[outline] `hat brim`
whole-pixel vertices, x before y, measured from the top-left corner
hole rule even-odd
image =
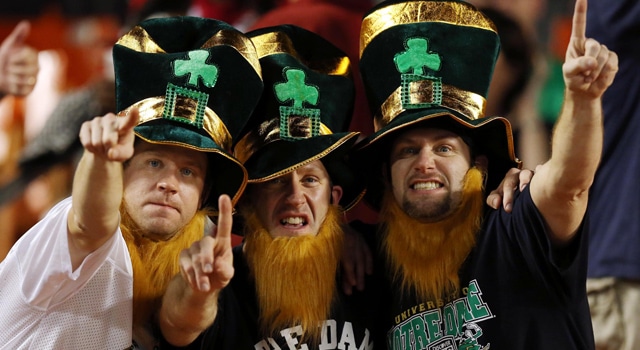
[[[345,211],[353,207],[362,197],[365,183],[356,181],[355,171],[344,161],[344,157],[354,144],[359,133],[355,132],[347,132],[316,136],[312,138],[290,141],[279,139],[264,146],[247,160],[244,165],[249,175],[248,183],[259,183],[268,181],[291,172],[298,168],[317,160],[321,160],[326,168],[334,185],[340,185],[344,192],[339,204]]]
[[[486,155],[489,160],[488,175],[486,186],[491,189],[496,188],[510,168],[521,168],[521,161],[515,158],[511,125],[507,119],[500,117],[490,117],[471,120],[447,108],[434,108],[430,109],[423,109],[417,112],[407,112],[393,120],[383,128],[357,144],[351,157],[367,183],[367,190],[364,198],[365,202],[375,210],[379,210],[386,183],[383,174],[382,165],[388,162],[391,144],[395,138],[403,132],[416,127],[440,127],[464,133],[473,140],[475,147],[475,154]]]
[[[135,127],[134,132],[138,137],[149,143],[182,147],[207,153],[209,163],[208,166],[207,185],[211,187],[203,200],[202,206],[218,210],[218,197],[223,194],[228,194],[235,206],[246,186],[248,175],[246,170],[241,163],[227,153],[209,137],[205,136],[198,132],[182,127],[177,127],[168,123],[147,123]]]

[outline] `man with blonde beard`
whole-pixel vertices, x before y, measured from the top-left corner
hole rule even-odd
[[[343,212],[353,206],[361,196],[363,185],[357,182],[343,158],[356,140],[358,132],[342,132],[349,124],[353,102],[354,88],[346,55],[322,38],[299,27],[285,25],[257,30],[247,34],[255,44],[261,63],[265,85],[263,96],[248,124],[247,132],[235,148],[236,157],[243,162],[249,174],[249,185],[238,204],[242,218],[244,244],[233,249],[234,277],[229,281],[223,273],[231,262],[223,247],[228,244],[229,231],[223,236],[223,226],[218,227],[218,237],[206,237],[181,256],[182,273],[169,285],[160,314],[160,326],[168,342],[179,347],[191,344],[189,348],[252,349],[306,348],[311,349],[373,349],[373,293],[356,292],[348,296],[339,287],[338,268],[343,246]],[[229,217],[220,223],[230,230]]]
[[[588,233],[584,224],[588,193],[601,155],[602,141],[601,96],[612,82],[617,70],[617,55],[594,40],[585,38],[586,0],[578,0],[575,8],[572,36],[563,70],[566,87],[564,107],[555,128],[552,157],[538,168],[529,185],[517,194],[510,212],[483,208],[484,180],[490,188],[506,169],[518,163],[514,155],[510,124],[504,118],[483,116],[484,102],[499,47],[498,35],[492,23],[481,13],[464,1],[389,1],[376,6],[363,18],[360,68],[374,115],[376,130],[358,149],[356,159],[369,163],[366,173],[370,178],[366,199],[381,208],[378,232],[381,269],[387,271],[388,289],[384,331],[389,349],[593,349],[594,345],[585,288]]]
[[[248,38],[225,23],[213,20],[186,17],[154,19],[142,22],[119,40],[114,48],[118,116],[111,113],[82,124],[80,138],[84,152],[77,169],[71,196],[55,206],[46,217],[20,239],[0,266],[0,301],[0,344],[6,349],[95,349],[156,348],[158,334],[151,324],[167,284],[178,271],[177,255],[202,236],[207,217],[214,209],[228,214],[246,185],[247,173],[243,166],[229,154],[233,137],[238,135],[261,95],[262,83],[257,55]],[[234,84],[237,79],[242,79],[243,85]]]

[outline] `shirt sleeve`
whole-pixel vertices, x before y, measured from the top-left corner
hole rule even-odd
[[[72,270],[71,260],[68,243],[67,217],[72,203],[70,197],[65,199],[52,208],[45,217],[24,234],[12,249],[19,270],[22,293],[26,302],[35,307],[47,308],[66,299],[83,286],[108,259],[121,269],[131,274],[131,266],[127,248],[119,228],[115,234],[104,244],[100,248],[88,255],[76,270]]]

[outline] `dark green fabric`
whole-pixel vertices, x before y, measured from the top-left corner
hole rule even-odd
[[[174,143],[186,148],[195,148],[202,151],[220,150],[223,151],[204,130],[200,130],[186,126],[183,126],[178,123],[161,120],[155,120],[136,126],[134,132],[144,139],[151,140],[160,143]]]
[[[428,73],[442,78],[442,83],[486,97],[494,66],[494,61],[499,52],[499,44],[497,34],[489,31],[475,28],[458,26],[442,23],[418,23],[393,27],[380,34],[371,42],[362,55],[360,63],[360,71],[365,83],[365,87],[371,111],[379,111],[381,104],[401,85],[401,75],[396,68],[394,60],[395,55],[406,50],[405,43],[408,38],[423,37],[428,39],[430,52],[439,54],[441,59],[441,67],[439,71],[427,71]]]
[[[125,109],[135,103],[149,97],[164,96],[169,82],[179,86],[188,87],[189,75],[175,76],[173,66],[175,60],[188,60],[190,50],[199,50],[202,44],[220,30],[238,31],[227,24],[216,20],[193,17],[171,17],[146,20],[140,24],[167,53],[163,54],[137,52],[121,45],[115,45],[113,50],[116,75],[116,102],[118,111]],[[209,94],[207,105],[220,117],[235,140],[247,121],[260,96],[263,87],[261,78],[236,49],[226,45],[219,45],[206,49],[209,54],[206,62],[217,66],[218,74],[216,83],[211,89],[200,84],[198,90]]]
[[[248,38],[226,23],[217,20],[186,16],[149,19],[138,24],[165,53],[150,53],[140,52],[118,44],[114,46],[113,53],[116,83],[116,105],[118,111],[122,111],[141,101],[150,98],[165,98],[165,107],[173,101],[167,94],[178,92],[176,96],[190,96],[203,111],[207,106],[217,114],[235,143],[261,95],[263,86],[261,76],[239,51],[246,50],[245,44],[252,49]],[[167,119],[174,117],[171,109],[166,107],[162,113],[165,118],[151,120],[137,126],[133,129],[139,137],[149,142],[185,147],[209,153],[209,169],[207,183],[211,192],[203,206],[217,207],[217,199],[220,194],[229,194],[232,199],[244,188],[246,180],[245,168],[223,149],[232,145],[218,145],[200,125],[192,125]],[[202,45],[216,35],[225,36],[233,43],[241,41],[237,49],[229,45],[217,45],[203,49]],[[253,51],[253,60],[258,58]]]
[[[355,181],[354,170],[344,162],[344,157],[356,140],[358,133],[346,132],[351,120],[355,90],[351,76],[331,75],[325,73],[327,62],[335,63],[347,55],[318,35],[296,26],[284,25],[256,30],[248,33],[248,37],[255,37],[266,33],[279,32],[286,34],[293,44],[295,52],[280,53],[266,56],[260,59],[265,87],[263,95],[252,117],[248,123],[246,132],[255,132],[259,125],[266,121],[280,118],[280,110],[282,106],[294,106],[292,101],[283,102],[281,94],[278,90],[278,85],[289,80],[285,73],[289,70],[298,70],[304,72],[305,84],[317,89],[317,104],[312,97],[302,103],[302,107],[318,110],[321,122],[331,130],[334,134],[313,136],[309,138],[292,140],[280,139],[268,143],[250,157],[244,164],[248,171],[250,180],[260,179],[294,167],[311,159],[320,159],[328,170],[334,185],[340,185],[343,189],[343,196],[339,204],[346,210],[356,204],[364,188],[364,183]],[[324,155],[330,148],[333,148],[331,152]]]

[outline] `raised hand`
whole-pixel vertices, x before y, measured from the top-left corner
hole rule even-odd
[[[38,54],[36,50],[24,43],[30,31],[30,23],[27,21],[22,21],[17,25],[9,36],[5,38],[0,47],[0,96],[7,94],[19,96],[24,96],[31,92],[36,82],[37,74],[39,70],[38,61]]]
[[[133,156],[134,150],[133,146],[135,138],[133,128],[138,124],[139,118],[139,114],[137,109],[132,109],[123,117],[117,117],[111,113],[104,116],[95,118],[82,124],[79,136],[82,144],[86,151],[90,152],[101,158],[112,161],[124,162]]]
[[[618,58],[614,51],[609,51],[606,47],[595,40],[586,37],[587,0],[577,0],[575,5],[572,30],[570,41],[566,53],[565,62],[563,66],[563,74],[566,87],[571,92],[579,94],[584,94],[588,97],[592,98],[596,98],[600,97],[612,82],[618,69]]]
[[[219,210],[218,225],[212,228],[212,233],[193,243],[190,248],[182,251],[180,255],[180,268],[183,278],[192,289],[194,291],[206,293],[215,292],[225,287],[232,278],[234,273],[231,240],[232,214],[232,206],[230,198],[226,195],[221,195],[218,201]]]

